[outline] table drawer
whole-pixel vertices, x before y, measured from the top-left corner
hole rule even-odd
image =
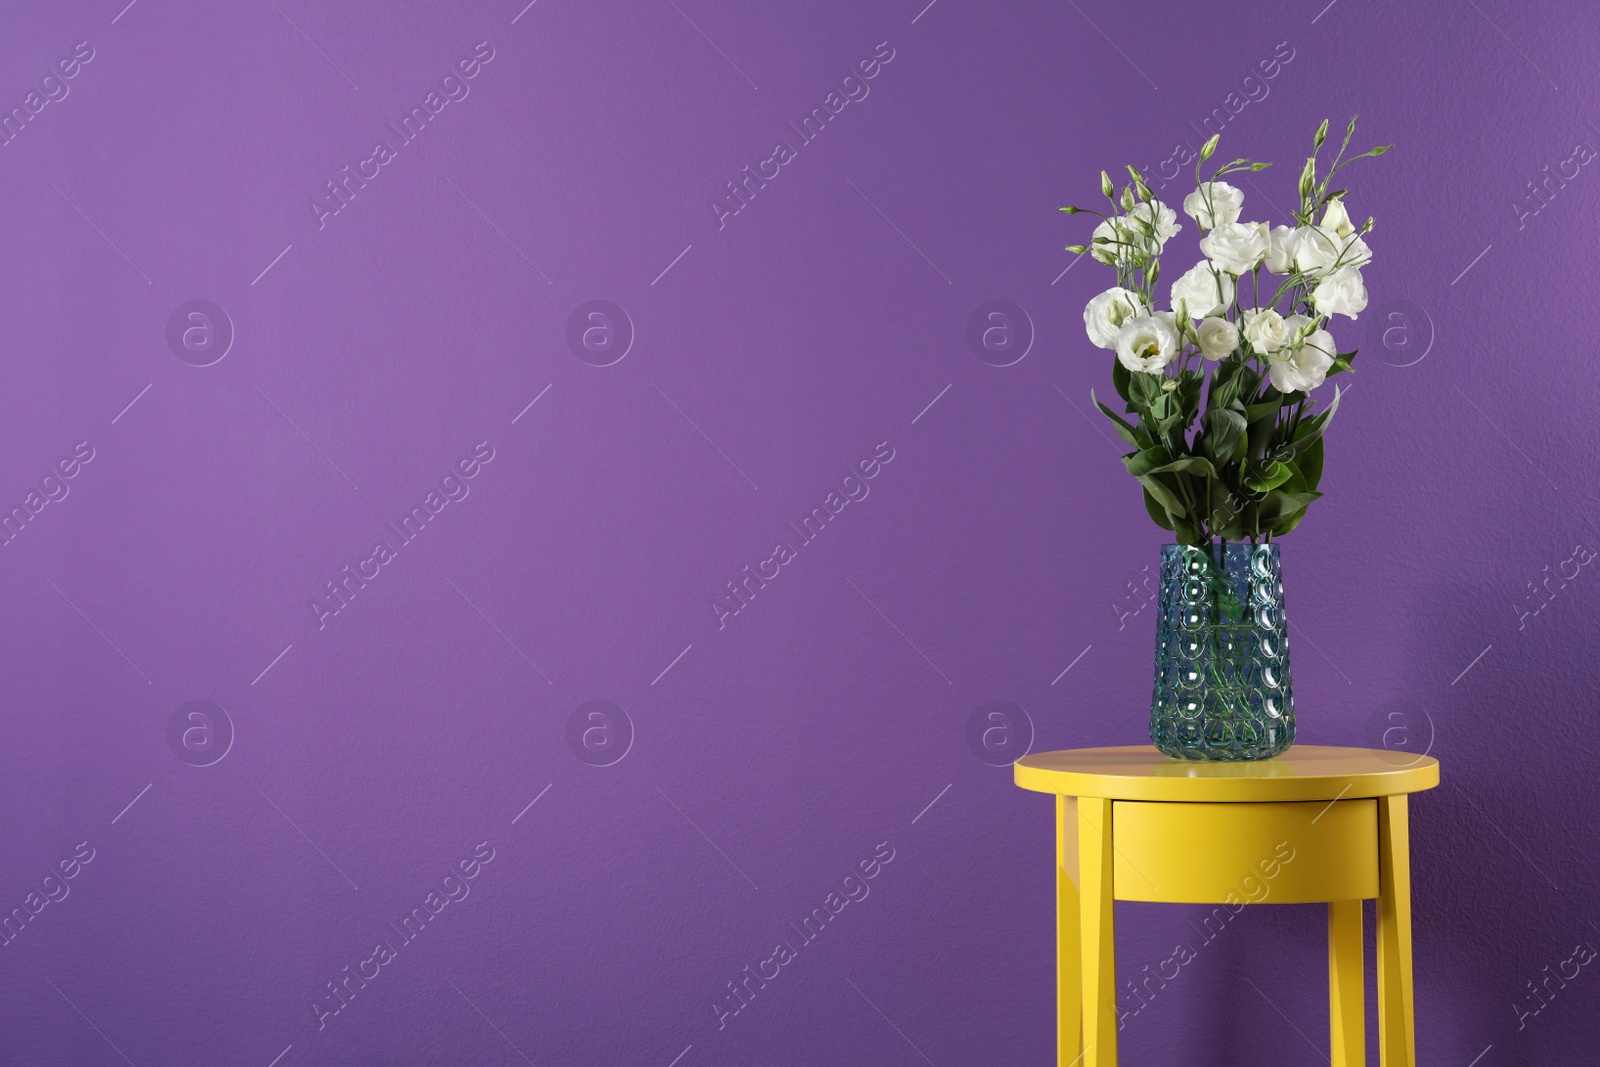
[[[1331,802],[1255,803],[1181,803],[1118,801],[1112,804],[1113,896],[1120,900],[1178,903],[1303,903],[1378,897],[1379,884],[1377,810],[1372,798]]]

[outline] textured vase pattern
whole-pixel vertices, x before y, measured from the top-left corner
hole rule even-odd
[[[1150,738],[1159,750],[1173,757],[1192,760],[1237,761],[1267,759],[1283,753],[1294,742],[1295,726],[1286,620],[1278,545],[1231,544],[1199,547],[1168,544],[1162,549]]]

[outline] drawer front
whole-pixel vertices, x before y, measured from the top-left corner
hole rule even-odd
[[[1372,798],[1332,802],[1256,803],[1179,803],[1118,801],[1112,805],[1113,889],[1115,899],[1175,903],[1303,903],[1378,897],[1377,803]]]

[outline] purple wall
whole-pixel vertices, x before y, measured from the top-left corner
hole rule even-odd
[[[51,70],[73,71],[0,151],[1,506],[39,509],[0,550],[6,723],[0,911],[23,910],[0,951],[0,1064],[976,1064],[1049,1062],[1053,1032],[1051,807],[968,744],[972,715],[995,699],[1027,709],[1034,750],[1143,741],[1154,621],[1136,605],[1161,543],[1087,398],[1111,363],[1082,336],[1081,307],[1109,278],[1060,250],[1088,233],[1055,206],[1091,197],[1101,167],[1159,166],[1221,108],[1224,152],[1280,161],[1246,188],[1246,216],[1279,222],[1316,121],[1362,113],[1364,141],[1400,146],[1353,176],[1352,213],[1376,215],[1371,309],[1336,335],[1365,349],[1332,437],[1324,500],[1285,546],[1303,742],[1432,745],[1445,784],[1413,802],[1418,1050],[1425,1064],[1585,1063],[1600,1040],[1600,973],[1528,991],[1599,937],[1593,718],[1597,398],[1592,318],[1596,230],[1594,12],[1582,2],[1028,3],[741,4],[718,0],[419,4],[74,0],[9,6],[0,35],[0,107],[22,107]],[[1193,908],[1123,905],[1116,916],[1125,977],[1189,944],[1198,957],[1126,1023],[1126,1062],[1316,1064],[1327,1050],[1323,909],[1249,908],[1208,942]],[[1034,336],[1023,358],[968,346],[968,318],[992,299],[1024,308]],[[783,539],[796,552],[735,616],[711,604]],[[792,129],[864,60],[874,74],[809,143]],[[796,952],[737,1015],[713,1007],[782,940]],[[837,490],[843,509],[810,544],[786,528]],[[726,188],[747,166],[779,169],[738,211]],[[811,941],[788,926],[830,901],[844,906]],[[416,106],[429,121],[409,144],[389,128]],[[420,504],[409,541],[390,528]]]

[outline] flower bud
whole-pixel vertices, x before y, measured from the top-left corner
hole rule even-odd
[[[1131,211],[1135,204],[1135,199],[1133,191],[1131,187],[1124,187],[1120,201],[1122,207],[1124,211]]]
[[[1101,176],[1101,193],[1109,199],[1114,196],[1114,186],[1107,172],[1102,169]]]
[[[1088,250],[1087,246],[1079,244],[1080,245],[1073,245],[1065,246],[1065,250],[1081,255]]]
[[[1220,140],[1220,133],[1214,135],[1205,142],[1201,148],[1199,158],[1202,162],[1210,158],[1214,153]]]
[[[1321,123],[1316,132],[1314,139],[1314,146],[1318,148],[1325,142],[1326,136],[1329,126],[1329,120],[1324,119]]]
[[[1302,199],[1308,198],[1315,184],[1315,158],[1309,156],[1299,181],[1299,192]]]

